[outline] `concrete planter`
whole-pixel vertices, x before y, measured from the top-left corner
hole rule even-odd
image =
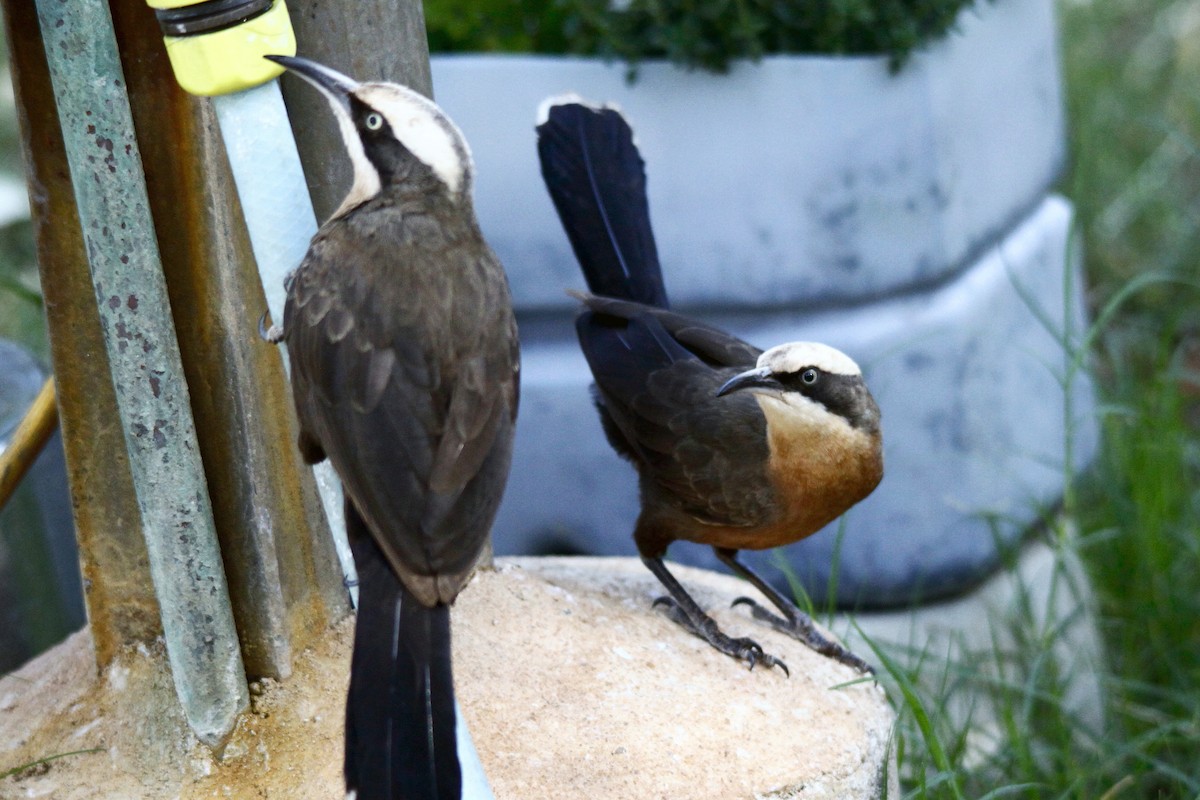
[[[561,290],[582,281],[541,182],[535,155],[534,111],[545,97],[572,91],[596,101],[617,102],[632,120],[648,167],[650,204],[671,300],[677,305],[717,305],[751,308],[854,302],[946,278],[1030,211],[1057,176],[1064,159],[1063,120],[1052,9],[1050,0],[997,0],[962,15],[959,34],[920,54],[898,75],[890,75],[883,57],[775,57],[737,65],[727,77],[683,71],[664,63],[645,64],[635,84],[626,82],[624,66],[579,57],[437,56],[432,65],[436,98],[468,135],[478,167],[476,205],[484,230],[509,269],[517,301],[524,310],[570,307]]]
[[[794,339],[820,339],[847,351],[864,365],[884,415],[887,478],[875,494],[849,514],[842,540],[829,530],[787,550],[790,561],[818,599],[826,593],[835,549],[840,551],[838,601],[877,606],[959,591],[975,583],[1000,562],[999,546],[1016,540],[1061,493],[1067,424],[1061,387],[1064,352],[1038,318],[1057,328],[1082,325],[1080,281],[1068,256],[1071,209],[1063,199],[1047,195],[1064,159],[1063,120],[1051,0],[995,0],[963,15],[957,34],[918,55],[899,76],[890,75],[882,58],[778,57],[716,77],[651,63],[630,86],[621,67],[582,59],[441,56],[433,61],[435,94],[472,142],[478,172],[476,195],[481,224],[510,273],[524,345],[523,396],[513,474],[495,532],[498,553],[565,551],[627,555],[638,503],[633,472],[605,444],[586,389],[590,379],[570,326],[575,307],[562,290],[584,285],[537,172],[533,113],[544,97],[570,91],[598,101],[617,101],[631,118],[648,165],[650,203],[668,290],[676,309],[697,311],[763,347]],[[1095,448],[1090,387],[1085,379],[1075,384],[1071,401],[1074,454],[1083,462]],[[671,557],[705,567],[716,563],[706,549],[677,544]]]

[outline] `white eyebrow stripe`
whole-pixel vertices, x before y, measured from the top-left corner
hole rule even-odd
[[[357,99],[384,116],[397,140],[416,158],[428,166],[454,194],[464,191],[468,186],[473,166],[470,150],[461,131],[436,104],[413,90],[395,84],[379,83],[360,84],[354,94]]]
[[[807,367],[814,367],[830,374],[853,376],[861,376],[861,369],[849,356],[834,348],[818,342],[792,342],[775,346],[761,354],[756,366],[765,367],[778,374],[795,373]]]

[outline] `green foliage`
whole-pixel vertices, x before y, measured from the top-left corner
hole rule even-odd
[[[1200,795],[1200,540],[1200,412],[1197,406],[1197,340],[1200,273],[1200,65],[1200,3],[1195,0],[1110,0],[1061,6],[1074,164],[1068,185],[1077,210],[1092,288],[1098,305],[1153,270],[1174,279],[1138,293],[1103,339],[1097,353],[1097,382],[1110,410],[1103,421],[1104,446],[1099,462],[1081,486],[1078,507],[1086,558],[1098,596],[1112,673],[1112,736],[1123,744],[1118,760],[1131,788],[1121,797],[1194,798]]]
[[[0,773],[0,781],[8,777],[36,770],[43,767],[56,760],[76,755],[89,754],[103,752],[105,748],[93,748],[87,749],[60,753],[44,757],[44,758],[8,769]]]
[[[569,16],[565,9],[552,0],[430,0],[424,6],[426,26],[430,50],[434,52],[479,51],[530,52],[547,53],[568,51],[567,35]]]
[[[1056,619],[1029,600],[996,620],[1007,634],[1005,643],[948,659],[924,652],[891,652],[885,678],[899,714],[897,736],[906,798],[995,797],[1152,800],[1200,798],[1200,471],[1200,177],[1200,0],[1064,0],[1059,4],[1073,165],[1061,188],[1075,204],[1096,330],[1063,342],[1091,344],[1088,364],[1101,405],[1102,446],[1096,462],[1080,479],[1068,474],[1067,504],[1079,532],[1074,539],[1051,529],[1049,538],[1064,562],[1077,555],[1091,583],[1106,658],[1098,673],[1104,700],[1103,725],[1097,728],[1072,698],[1079,679],[1052,648],[1073,620]],[[971,709],[976,723],[956,726],[946,711],[951,706]],[[1073,591],[1074,579],[1063,569],[1055,577],[1062,591]]]
[[[476,4],[463,0],[426,0],[426,21],[432,51],[515,51],[598,55],[622,60],[633,66],[648,58],[664,58],[686,67],[725,73],[733,60],[782,53],[887,54],[894,66],[899,66],[913,50],[949,31],[959,12],[975,0],[703,0],[635,0],[615,4],[605,0],[486,0]]]
[[[1090,283],[1099,302],[1148,269],[1196,278],[1200,273],[1200,126],[1200,7],[1192,0],[1107,0],[1096,3],[1063,2],[1060,15],[1073,163],[1065,185],[1076,208],[1083,237]],[[1129,316],[1147,315],[1146,324],[1184,322],[1188,313],[1170,286],[1140,295]]]
[[[0,337],[15,340],[30,349],[44,362],[48,361],[48,349],[32,239],[31,225],[26,220],[0,226]],[[0,176],[20,179],[23,174],[15,109],[11,95],[0,95]],[[8,83],[7,47],[0,37],[0,82]]]
[[[40,359],[48,364],[48,351],[43,310],[33,249],[31,226],[27,221],[0,227],[0,337],[16,341],[28,348]]]

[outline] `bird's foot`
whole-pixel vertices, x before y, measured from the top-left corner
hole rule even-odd
[[[793,637],[815,651],[852,668],[865,675],[875,675],[873,667],[841,645],[826,638],[817,631],[811,619],[798,609],[784,617],[771,612],[751,598],[743,596],[733,600],[733,606],[744,605],[749,607],[754,617],[769,624],[777,630]]]
[[[277,344],[284,339],[284,331],[281,326],[273,324],[268,328],[266,325],[266,320],[270,312],[266,310],[260,318],[258,326],[259,335],[262,340],[272,344]]]
[[[757,642],[749,638],[733,638],[722,632],[712,618],[705,615],[700,622],[693,620],[672,597],[663,596],[656,599],[653,604],[655,607],[664,606],[669,617],[683,628],[699,638],[703,639],[720,652],[746,664],[752,671],[759,663],[768,668],[779,667],[786,675],[791,676],[787,666],[782,660],[765,652]]]

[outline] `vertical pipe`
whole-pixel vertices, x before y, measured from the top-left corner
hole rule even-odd
[[[285,276],[300,264],[318,227],[278,82],[273,81],[255,88],[213,99],[234,181],[243,209],[271,319],[277,324],[282,324],[286,293],[284,287]],[[348,585],[356,584],[356,573],[344,526],[342,487],[328,460],[312,467],[342,572]],[[357,602],[357,588],[350,589]]]
[[[108,9],[103,0],[38,0],[39,19],[112,374],[120,417],[176,690],[190,725],[202,742],[217,746],[231,731],[239,712],[248,705],[248,695],[227,587],[159,257],[130,109]]]

